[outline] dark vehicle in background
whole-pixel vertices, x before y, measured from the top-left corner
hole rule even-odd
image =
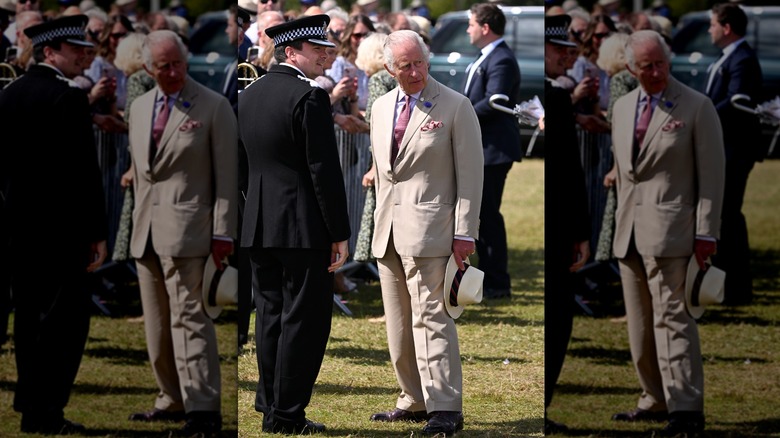
[[[708,31],[710,23],[710,10],[687,13],[681,17],[674,34],[671,47],[673,54],[671,65],[672,75],[682,82],[699,91],[704,92],[708,76],[708,67],[720,57],[721,50],[712,44]],[[749,21],[745,39],[756,52],[761,65],[763,76],[763,96],[759,102],[753,102],[752,107],[772,99],[780,94],[780,6],[743,6]],[[776,128],[763,124],[766,141],[769,142]],[[779,155],[777,149],[773,155]]]
[[[215,91],[221,93],[227,65],[237,57],[237,49],[230,45],[226,32],[228,16],[228,10],[205,13],[199,16],[194,24],[189,43],[189,74],[197,81]]]
[[[515,53],[521,73],[521,101],[527,101],[537,95],[544,104],[544,6],[504,6],[502,9],[507,19],[504,37],[505,41]],[[458,11],[444,14],[439,17],[433,32],[431,46],[430,73],[436,80],[449,87],[462,93],[466,77],[465,73],[467,66],[479,57],[479,49],[472,45],[466,30],[468,26],[468,11]],[[521,129],[523,136],[523,147],[527,148],[534,129],[523,125]],[[541,154],[544,136],[540,134],[536,140],[533,152],[534,157]]]

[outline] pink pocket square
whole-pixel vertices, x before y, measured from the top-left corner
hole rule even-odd
[[[685,126],[685,122],[678,120],[673,120],[668,123],[662,127],[662,131],[667,132],[682,128]]]
[[[425,124],[421,129],[421,131],[425,132],[434,130],[443,127],[443,122],[439,121],[435,121],[433,120]]]
[[[201,127],[202,123],[198,121],[191,119],[189,119],[183,123],[179,128],[179,131],[183,131],[181,132],[193,130]]]

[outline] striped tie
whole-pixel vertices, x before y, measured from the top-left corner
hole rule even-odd
[[[411,108],[410,103],[411,99],[409,95],[406,95],[405,102],[393,132],[394,136],[391,153],[391,159],[390,164],[393,165],[396,159],[408,124],[410,119]]]

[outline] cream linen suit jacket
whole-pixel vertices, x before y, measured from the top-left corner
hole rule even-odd
[[[695,235],[701,235],[719,238],[720,216],[723,195],[725,159],[719,118],[711,102],[707,97],[684,86],[670,76],[668,85],[654,111],[642,146],[634,160],[634,143],[635,123],[640,87],[615,102],[612,135],[614,156],[618,167],[618,202],[613,250],[617,258],[625,258],[633,234],[638,252],[643,256],[662,257],[686,257],[693,253]]]
[[[479,214],[481,204],[483,160],[480,126],[470,101],[464,96],[440,84],[430,77],[415,105],[394,165],[390,161],[396,103],[400,92],[400,86],[376,100],[372,108],[371,134],[376,172],[375,187],[376,191],[375,230],[372,246],[374,256],[381,259],[385,254],[391,233],[397,253],[402,256],[429,257],[443,257],[451,255],[454,235],[478,238]],[[423,128],[431,121],[441,122],[441,127],[428,130]]]
[[[134,100],[130,113],[130,147],[135,169],[135,203],[130,251],[133,257],[143,257],[150,231],[154,250],[159,256],[182,257],[204,257],[210,254],[212,236],[219,235],[235,238],[237,223],[237,122],[228,101],[223,97],[188,77],[186,83],[172,109],[153,163],[149,160],[154,104],[158,91],[157,87]]]

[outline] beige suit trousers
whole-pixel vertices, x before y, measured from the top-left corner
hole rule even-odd
[[[699,337],[696,322],[686,311],[684,294],[687,268],[689,257],[677,257],[659,258],[639,255],[632,240],[627,255],[619,261],[627,318],[631,354],[643,392],[638,403],[639,408],[648,410],[689,411],[703,411],[703,393],[704,379]]]
[[[148,352],[154,375],[160,391],[155,402],[155,408],[170,411],[220,411],[221,386],[216,331],[213,323],[202,308],[201,288],[205,257],[158,257],[148,245],[143,257],[137,260],[137,266]]]
[[[395,407],[410,411],[462,411],[462,373],[457,333],[454,321],[446,312],[443,300],[443,288],[447,257],[403,257],[396,252],[391,232],[390,240],[384,257],[377,259],[385,314],[390,356],[401,391]]]

